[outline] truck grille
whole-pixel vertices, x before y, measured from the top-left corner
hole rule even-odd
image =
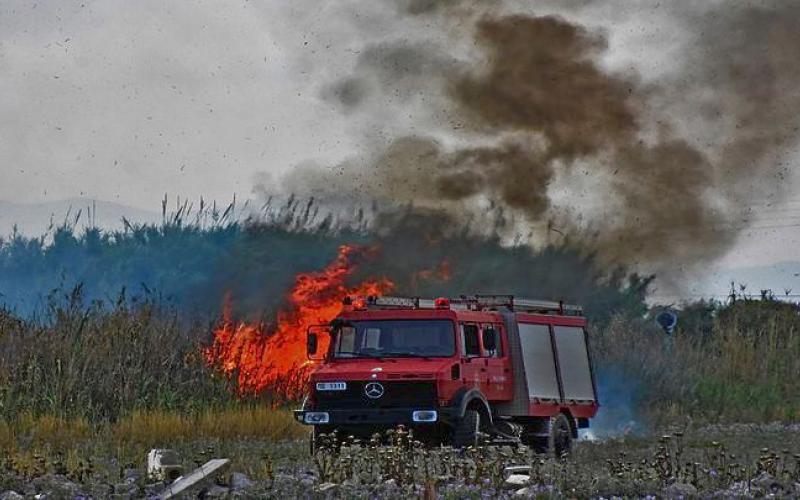
[[[346,391],[315,391],[316,402],[315,407],[322,410],[328,409],[389,408],[420,407],[435,407],[437,403],[437,396],[435,382],[431,381],[379,381],[384,388],[384,394],[379,398],[373,399],[366,396],[365,391],[365,385],[374,381],[348,381]]]

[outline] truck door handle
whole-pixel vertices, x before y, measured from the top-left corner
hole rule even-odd
[[[487,371],[486,368],[480,368],[481,373],[482,372],[486,372]]]

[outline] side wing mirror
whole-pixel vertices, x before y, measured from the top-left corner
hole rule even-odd
[[[317,333],[313,332],[308,332],[307,337],[307,356],[310,358],[316,354],[318,347],[318,338]]]
[[[320,345],[321,341],[328,339],[320,339],[320,335],[329,333],[330,329],[329,325],[313,325],[308,327],[307,332],[306,346],[307,350],[307,358],[311,360],[318,360],[322,358],[318,356],[315,357],[320,350],[326,350],[327,348],[328,342],[324,342]]]
[[[487,328],[482,331],[482,339],[484,350],[489,351],[493,351],[497,349],[496,342],[496,330],[492,328]]]

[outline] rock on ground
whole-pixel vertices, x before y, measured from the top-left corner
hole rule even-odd
[[[528,475],[518,474],[513,474],[507,478],[504,483],[504,487],[511,489],[518,489],[524,487],[528,485],[530,481],[530,477]]]
[[[253,486],[254,484],[245,474],[237,472],[231,473],[229,484],[231,489],[236,490],[242,490],[247,489]]]
[[[90,498],[96,498],[98,499],[103,498],[107,498],[111,497],[113,490],[112,485],[104,483],[95,483],[89,487]]]
[[[745,481],[741,481],[739,482],[735,482],[728,488],[720,493],[723,498],[729,498],[744,497],[750,495],[750,489],[748,483]]]
[[[335,483],[328,482],[320,484],[317,488],[316,488],[318,492],[323,493],[327,492],[331,492],[337,489],[339,485]]]
[[[684,483],[674,483],[665,488],[664,493],[665,497],[671,499],[686,499],[694,497],[697,495],[697,489],[693,485]]]
[[[139,469],[131,468],[127,468],[123,472],[124,481],[130,483],[135,483],[139,481],[143,475]]]
[[[139,488],[135,483],[125,482],[114,485],[114,493],[124,495],[135,495],[139,493]]]
[[[47,474],[33,479],[32,484],[37,491],[56,498],[73,498],[81,496],[82,492],[80,486],[72,482],[64,476],[59,474]]]
[[[514,494],[515,497],[519,497],[526,498],[530,496],[530,488],[528,487],[524,487],[526,488],[522,488],[515,491]]]
[[[16,491],[10,490],[2,493],[0,493],[0,500],[23,500],[24,496]]]
[[[517,465],[515,466],[508,466],[503,469],[503,472],[508,475],[521,474],[530,473],[531,467],[528,465]]]
[[[762,472],[759,476],[752,481],[753,486],[768,494],[778,494],[784,489],[782,484],[772,476],[766,472]]]
[[[225,498],[229,495],[230,491],[229,489],[222,486],[217,485],[213,485],[203,492],[200,496],[202,498],[216,499],[217,498]]]

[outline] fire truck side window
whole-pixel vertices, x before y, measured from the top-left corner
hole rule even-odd
[[[479,330],[477,325],[471,324],[464,324],[462,327],[462,354],[466,357],[480,357],[480,349]]]
[[[339,342],[338,351],[349,352],[353,352],[355,349],[355,337],[356,332],[355,328],[351,327],[343,327],[340,331],[338,338]]]
[[[489,330],[494,330],[494,339],[495,349],[491,350],[485,349],[484,356],[486,357],[499,358],[503,356],[502,345],[500,330],[499,325],[486,325],[483,327],[484,331]]]

